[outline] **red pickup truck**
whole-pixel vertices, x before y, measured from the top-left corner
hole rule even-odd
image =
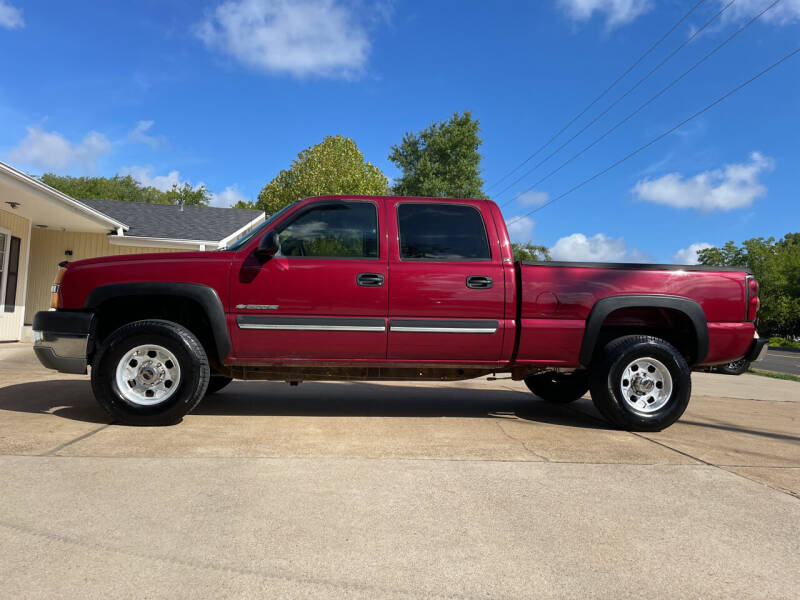
[[[515,262],[504,220],[497,205],[487,200],[392,197],[330,196],[297,200],[229,247],[219,251],[118,256],[63,263],[52,292],[54,310],[37,313],[34,322],[35,352],[44,366],[68,373],[86,373],[89,364],[94,396],[116,421],[137,424],[175,424],[207,394],[217,391],[235,378],[297,382],[305,380],[460,380],[501,373],[526,382],[532,393],[549,402],[571,402],[589,391],[597,408],[613,425],[632,430],[660,430],[678,419],[690,401],[691,369],[740,359],[757,360],[766,348],[766,340],[756,337],[754,322],[759,305],[757,282],[742,270],[675,265]]]

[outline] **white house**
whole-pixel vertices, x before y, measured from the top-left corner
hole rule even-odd
[[[34,314],[49,308],[51,286],[60,262],[110,255],[197,250],[213,250],[226,245],[264,220],[262,211],[198,206],[180,206],[104,200],[77,200],[58,191],[0,161],[0,342],[24,339]]]

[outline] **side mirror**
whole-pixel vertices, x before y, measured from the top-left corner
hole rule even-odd
[[[263,235],[255,251],[257,257],[262,260],[266,261],[277,253],[280,248],[280,242],[278,233],[273,230],[270,230]]]

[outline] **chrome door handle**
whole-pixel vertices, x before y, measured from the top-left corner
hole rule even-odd
[[[485,276],[468,276],[466,279],[466,287],[473,289],[490,289],[493,285],[493,281],[491,277]]]
[[[357,275],[357,285],[364,287],[381,287],[384,283],[384,277],[382,274],[372,273],[361,273]]]

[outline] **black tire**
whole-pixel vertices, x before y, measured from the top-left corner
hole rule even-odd
[[[720,365],[716,368],[720,373],[731,375],[739,375],[745,373],[750,367],[751,363],[743,358],[742,359],[728,363],[724,365]]]
[[[545,401],[555,403],[570,403],[582,397],[589,389],[589,381],[588,372],[584,370],[578,370],[571,372],[562,373],[552,372],[529,375],[523,380],[532,393]]]
[[[660,431],[678,420],[685,411],[691,396],[691,371],[682,355],[669,343],[657,337],[634,335],[616,339],[609,343],[595,360],[590,370],[590,387],[592,399],[599,412],[616,427],[632,431]],[[633,385],[622,379],[625,369],[638,359],[656,359],[667,371],[671,380],[672,390],[663,406],[650,412],[635,409],[625,398],[622,385]],[[647,375],[652,379],[648,386],[659,385],[658,375]],[[642,402],[652,401],[655,395],[643,400],[639,397]]]
[[[206,395],[213,394],[219,391],[225,387],[233,381],[233,379],[229,377],[216,375],[212,375],[206,391]]]
[[[169,425],[177,423],[198,404],[205,394],[210,379],[210,370],[205,350],[193,333],[178,324],[162,320],[143,320],[127,324],[114,331],[99,348],[92,363],[91,378],[92,388],[96,399],[115,421],[133,425]],[[169,351],[176,358],[180,372],[178,384],[162,402],[151,405],[136,404],[123,395],[117,383],[117,366],[129,351],[142,345],[157,345]]]

